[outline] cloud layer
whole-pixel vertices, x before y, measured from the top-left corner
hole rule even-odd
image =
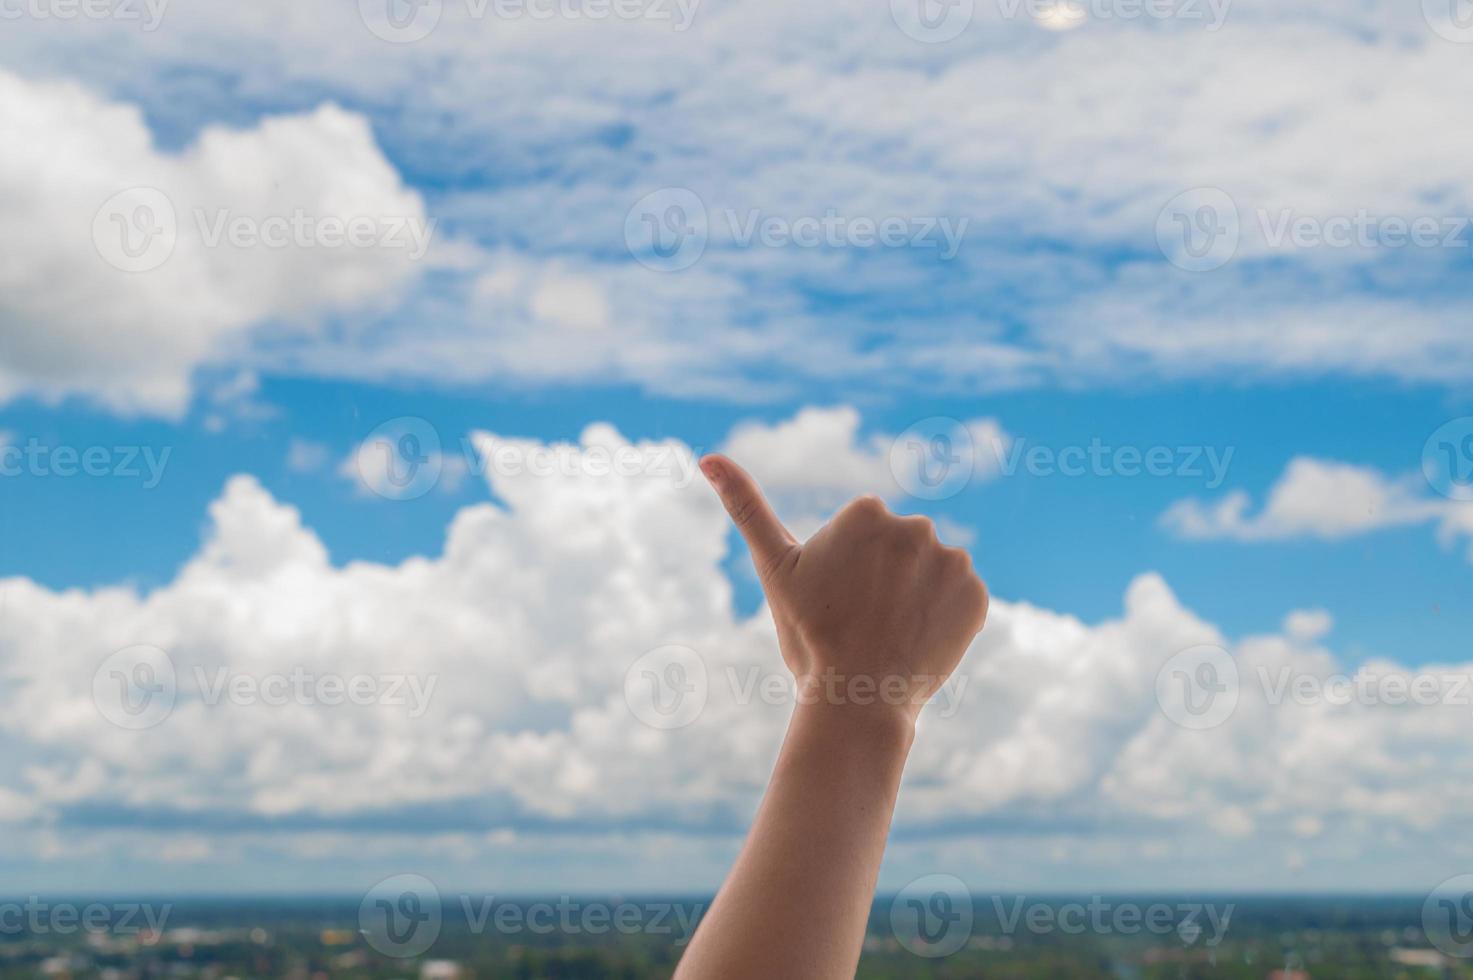
[[[4,727],[13,747],[0,792],[0,814],[23,841],[83,821],[94,833],[172,834],[187,826],[199,844],[175,855],[188,863],[242,835],[290,829],[353,835],[375,831],[540,834],[576,827],[584,834],[726,840],[741,832],[776,750],[790,706],[776,681],[780,663],[766,610],[738,617],[722,566],[732,536],[718,502],[704,485],[655,468],[616,476],[593,461],[622,453],[662,459],[691,452],[677,443],[630,443],[607,425],[592,425],[576,447],[476,436],[528,452],[556,449],[573,465],[553,472],[485,471],[498,501],[465,507],[448,527],[443,554],[390,566],[361,561],[337,568],[297,513],[246,475],[232,479],[212,507],[206,542],[172,582],[145,594],[126,587],[56,593],[20,577],[0,581]],[[895,829],[900,840],[986,839],[1025,827],[1068,844],[1145,835],[1178,849],[1196,840],[1254,838],[1254,846],[1367,848],[1456,825],[1473,811],[1465,752],[1468,710],[1455,699],[1473,664],[1411,670],[1389,660],[1345,665],[1323,642],[1333,623],[1324,611],[1292,611],[1281,634],[1231,639],[1183,606],[1160,576],[1143,574],[1129,587],[1120,616],[1097,623],[1002,599],[945,697],[927,709]],[[122,729],[107,692],[117,654],[142,643],[167,652],[178,682],[172,711],[150,728]],[[667,731],[625,697],[653,652],[674,648],[704,689],[699,712]],[[1160,681],[1183,652],[1220,647],[1219,667],[1236,673],[1231,709],[1214,728],[1195,729],[1187,706],[1202,693]],[[1323,684],[1341,673],[1395,678],[1440,677],[1439,699],[1305,697],[1287,681]],[[854,438],[841,424],[807,443],[814,454],[853,452]]]
[[[1455,162],[1470,154],[1460,84],[1467,54],[1410,5],[1369,1],[1325,11],[1307,4],[1238,0],[1219,25],[1188,19],[1094,18],[1070,31],[1047,30],[1005,4],[980,4],[962,34],[944,44],[921,43],[898,28],[886,4],[850,2],[806,10],[762,0],[631,18],[504,16],[499,5],[440,3],[436,30],[411,44],[383,40],[355,4],[303,6],[275,0],[245,10],[219,1],[173,6],[153,31],[131,22],[19,21],[0,44],[19,73],[0,85],[0,111],[22,132],[10,186],[47,190],[17,211],[25,225],[0,239],[14,281],[0,397],[90,390],[117,408],[175,412],[188,393],[187,371],[234,340],[233,355],[265,370],[377,379],[625,383],[668,394],[760,400],[820,386],[994,390],[1054,383],[1121,384],[1147,379],[1350,376],[1451,384],[1473,377],[1467,330],[1470,186]],[[419,289],[396,257],[280,254],[237,265],[238,256],[181,249],[165,273],[121,279],[98,267],[83,228],[114,188],[162,183],[182,201],[423,215],[412,182],[459,244]],[[1170,264],[1184,244],[1159,239],[1204,232],[1207,216],[1229,233],[1222,267],[1194,274]],[[640,263],[643,234],[696,231],[692,265],[661,272]],[[311,331],[267,329],[278,319],[346,309]],[[875,244],[855,222],[904,224],[900,244]],[[40,81],[61,65],[105,96]],[[1444,233],[1417,245],[1395,229],[1429,219]],[[934,247],[941,224],[964,231],[955,258]],[[58,238],[37,248],[21,230],[50,222]],[[1339,222],[1371,229],[1337,246]],[[302,113],[326,98],[355,108]],[[179,156],[155,144],[194,137]],[[802,222],[828,229],[808,248]],[[146,366],[120,339],[147,343]],[[104,306],[112,329],[90,330]],[[130,388],[103,367],[124,365]],[[56,276],[83,288],[56,291]]]

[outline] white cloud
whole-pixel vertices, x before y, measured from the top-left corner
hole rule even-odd
[[[1266,503],[1257,514],[1251,514],[1252,499],[1245,491],[1233,491],[1213,505],[1192,498],[1174,503],[1161,517],[1161,524],[1183,538],[1201,540],[1267,541],[1300,538],[1343,539],[1388,528],[1435,523],[1445,544],[1473,530],[1473,507],[1465,503],[1436,498],[1429,493],[1423,480],[1417,475],[1394,479],[1372,468],[1305,457],[1293,458],[1269,492]]]
[[[1284,618],[1283,631],[1289,637],[1302,643],[1311,643],[1321,639],[1333,628],[1334,622],[1333,616],[1326,610],[1320,609],[1295,610]]]
[[[332,452],[328,446],[311,440],[294,438],[289,442],[286,463],[289,470],[299,473],[309,473],[321,470],[329,464]]]
[[[382,155],[365,118],[328,104],[308,114],[264,118],[251,129],[206,128],[180,153],[161,151],[137,106],[107,100],[74,84],[34,81],[0,71],[0,126],[7,134],[6,162],[0,170],[0,196],[9,202],[0,213],[0,344],[7,352],[0,373],[0,401],[28,394],[50,401],[79,395],[121,412],[180,416],[190,400],[193,372],[202,365],[239,356],[247,329],[270,320],[289,333],[323,316],[391,298],[417,274],[406,250],[382,245],[331,247],[307,244],[291,230],[281,246],[235,246],[230,230],[212,242],[215,231],[242,220],[265,230],[267,219],[343,221],[383,216],[425,224],[424,206]],[[143,263],[133,272],[108,263],[123,258],[124,235]],[[148,197],[128,197],[117,212],[103,210],[116,194],[149,187]],[[167,250],[171,220],[178,234],[171,254]]]
[[[731,586],[721,571],[729,537],[728,521],[708,487],[675,474],[599,475],[588,454],[631,447],[609,425],[585,431],[576,473],[487,471],[488,485],[505,507],[476,503],[455,516],[442,554],[389,566],[363,561],[336,568],[297,512],[242,475],[211,506],[208,540],[174,580],[146,594],[125,587],[60,593],[19,577],[1,581],[0,664],[7,676],[0,720],[18,767],[3,771],[0,800],[30,799],[35,809],[0,807],[20,827],[67,835],[52,822],[76,806],[103,813],[188,811],[195,835],[219,816],[248,829],[251,818],[308,817],[339,833],[353,815],[405,812],[404,833],[414,833],[415,808],[451,804],[534,836],[538,822],[577,820],[595,842],[638,821],[679,837],[716,828],[734,832],[752,807],[783,732],[786,705],[742,702],[740,679],[780,670],[769,615],[734,616]],[[1145,574],[1130,585],[1121,615],[1099,623],[1001,598],[953,685],[963,700],[926,712],[896,823],[897,839],[917,846],[929,827],[1034,827],[1070,854],[1103,845],[1100,832],[1146,830],[1160,845],[1156,868],[1219,833],[1298,842],[1312,829],[1352,851],[1378,848],[1382,833],[1455,829],[1473,812],[1466,706],[1270,704],[1268,694],[1281,669],[1321,678],[1352,669],[1319,644],[1329,616],[1296,611],[1282,634],[1232,640],[1181,604],[1161,577]],[[207,704],[206,693],[220,669],[232,674],[435,678],[432,695],[418,717],[401,705]],[[91,673],[110,653],[143,642],[171,652],[180,686],[174,712],[156,728],[133,732],[115,728],[94,706]],[[1244,680],[1240,706],[1221,728],[1200,733],[1175,726],[1156,703],[1155,675],[1175,653],[1206,642],[1229,649]],[[688,728],[665,733],[643,725],[623,701],[624,676],[645,652],[674,643],[699,652],[711,684],[706,708]],[[1375,660],[1364,669],[1405,677],[1412,668]],[[677,443],[641,443],[634,450],[691,454]],[[1009,860],[1049,864],[1048,854],[1034,847]],[[1449,665],[1445,672],[1467,676],[1473,665]]]
[[[208,432],[221,432],[233,422],[244,423],[260,422],[274,418],[280,414],[279,409],[260,400],[260,381],[255,372],[242,370],[209,389],[207,394],[208,410],[202,423]]]
[[[860,412],[848,405],[829,408],[804,408],[794,418],[774,424],[747,422],[734,427],[722,450],[746,464],[771,497],[777,510],[801,537],[814,532],[827,515],[852,497],[874,493],[894,504],[905,503],[907,488],[899,482],[908,476],[909,457],[895,451],[896,435],[880,433],[862,437]],[[970,468],[971,480],[982,483],[998,476],[1010,439],[995,419],[978,419],[952,426],[959,437],[955,450]],[[969,447],[959,438],[964,431]]]

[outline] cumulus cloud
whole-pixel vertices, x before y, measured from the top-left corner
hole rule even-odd
[[[0,126],[7,134],[6,161],[0,172],[0,197],[8,203],[0,215],[0,401],[28,394],[51,402],[77,395],[122,412],[180,416],[190,401],[194,372],[203,365],[239,356],[246,330],[271,320],[289,334],[319,318],[390,298],[417,275],[415,248],[397,246],[393,229],[429,228],[423,203],[384,158],[366,118],[329,104],[307,113],[263,118],[248,129],[208,126],[178,153],[161,149],[138,106],[111,100],[73,83],[39,81],[0,71]],[[345,238],[349,222],[377,222],[380,237]]]
[[[337,568],[298,512],[248,476],[234,477],[211,508],[206,541],[172,581],[148,592],[125,586],[60,593],[20,577],[0,581],[3,726],[17,764],[0,772],[0,820],[61,838],[80,813],[101,833],[186,822],[196,838],[268,833],[274,825],[342,835],[388,825],[402,832],[531,834],[566,825],[600,835],[734,836],[740,832],[780,741],[790,703],[760,695],[781,672],[769,615],[738,616],[722,566],[731,540],[726,516],[704,482],[654,470],[614,474],[608,459],[692,456],[679,442],[629,442],[609,425],[591,425],[576,444],[571,468],[486,467],[487,488],[498,500],[465,506],[450,524],[442,553],[391,566],[361,561]],[[1293,611],[1282,634],[1232,639],[1184,606],[1161,577],[1145,573],[1130,585],[1120,615],[1094,624],[1020,601],[995,600],[990,622],[946,692],[925,714],[895,830],[902,841],[949,833],[998,834],[1025,825],[1074,843],[1145,831],[1170,846],[1215,834],[1336,837],[1359,847],[1381,834],[1455,826],[1473,811],[1465,706],[1294,700],[1283,677],[1325,679],[1350,671],[1407,679],[1424,672],[1389,660],[1347,666],[1320,643],[1330,624],[1324,612]],[[168,652],[178,687],[172,711],[151,727],[120,728],[100,706],[93,674],[141,643]],[[1214,730],[1193,730],[1172,721],[1186,695],[1156,682],[1176,655],[1204,644],[1221,647],[1238,675],[1235,710]],[[681,648],[682,683],[703,680],[700,709],[683,728],[664,730],[625,696],[652,652]],[[557,447],[480,433],[473,440],[546,451]],[[829,420],[839,446],[856,446],[843,418]],[[207,852],[194,844],[171,852],[181,862]],[[1441,675],[1466,678],[1473,665],[1450,665]],[[337,701],[317,682],[338,678]],[[309,691],[270,700],[269,691]]]
[[[1473,529],[1473,509],[1466,503],[1436,498],[1429,493],[1421,476],[1390,477],[1373,468],[1300,456],[1292,460],[1270,490],[1261,511],[1251,514],[1253,504],[1249,493],[1235,490],[1213,504],[1190,498],[1173,504],[1161,517],[1162,525],[1183,538],[1201,540],[1269,541],[1302,538],[1338,540],[1389,528],[1435,523],[1442,541],[1450,542]]]

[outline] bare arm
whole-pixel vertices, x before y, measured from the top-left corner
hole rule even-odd
[[[798,681],[799,699],[773,777],[745,847],[677,969],[676,980],[824,980],[854,976],[899,785],[919,709],[952,672],[986,617],[987,595],[965,552],[940,546],[928,519],[894,516],[874,497],[853,502],[807,543],[799,545],[778,521],[750,476],[724,457],[708,457],[701,466],[748,543],[776,622],[784,659]]]

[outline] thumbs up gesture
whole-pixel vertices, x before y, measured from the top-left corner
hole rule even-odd
[[[807,542],[799,543],[780,522],[754,479],[730,459],[715,454],[702,459],[701,468],[748,545],[776,624],[784,660],[797,679],[799,699],[878,711],[895,710],[911,724],[928,699],[948,679],[987,617],[988,594],[966,551],[941,545],[929,518],[895,516],[877,496],[862,497],[851,502]]]

